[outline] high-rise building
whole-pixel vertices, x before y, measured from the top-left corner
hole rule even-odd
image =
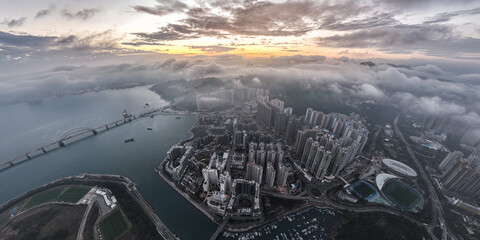
[[[248,157],[248,161],[255,162],[256,158],[256,151],[252,148],[250,148],[249,151]]]
[[[341,148],[339,152],[336,156],[332,166],[331,172],[334,176],[338,176],[338,175],[345,165],[348,160],[349,154],[348,150],[350,149],[345,147],[344,147],[342,148]]]
[[[295,138],[301,122],[301,119],[299,118],[294,117],[290,117],[287,123],[287,126],[285,135],[285,139],[288,144],[291,144],[295,142]]]
[[[332,156],[330,151],[326,151],[323,156],[319,166],[318,167],[315,176],[318,179],[323,179],[329,166],[332,159]]]
[[[295,141],[294,148],[295,153],[300,154],[302,154],[305,146],[306,141],[309,137],[313,137],[312,138],[316,136],[316,129],[306,129],[304,130],[299,130],[297,133]]]
[[[447,155],[442,161],[439,165],[438,168],[443,172],[453,164],[454,164],[456,160],[461,158],[463,157],[463,153],[459,151],[455,151],[447,154]]]
[[[264,165],[265,167],[266,157],[266,151],[263,149],[259,149],[261,150],[257,150],[256,163],[257,164],[263,167]]]
[[[276,182],[278,187],[285,187],[287,180],[289,172],[288,168],[286,167],[282,164],[281,163],[277,172]]]
[[[307,154],[308,154],[307,161],[306,159],[305,165],[308,169],[311,166],[314,160],[316,154],[319,147],[319,145],[318,141],[314,141],[316,142],[313,142],[311,148],[310,148],[308,153],[304,153]]]
[[[256,182],[260,185],[262,184],[263,172],[263,167],[259,165],[255,164],[253,164],[252,169],[252,180]]]
[[[301,161],[303,164],[307,164],[306,163],[310,149],[313,143],[313,138],[309,137],[311,138],[308,138],[305,144],[305,145],[301,159]]]
[[[276,173],[275,169],[272,164],[273,163],[269,162],[267,163],[266,174],[266,185],[269,187],[273,187],[275,182],[275,177]]]
[[[313,113],[313,109],[311,108],[307,108],[306,113],[304,119],[305,122],[309,122],[311,117]]]
[[[268,150],[267,153],[267,162],[274,162],[276,158],[277,152],[275,149],[270,149],[272,150]]]
[[[264,97],[258,97],[257,104],[257,120],[261,123],[268,127],[274,127],[275,123],[276,115],[280,113],[283,113],[284,109],[284,102],[278,99],[274,99],[270,100],[269,101],[268,96]]]
[[[280,134],[285,134],[286,128],[287,127],[288,115],[285,113],[278,113],[275,115],[274,128],[275,133]]]
[[[476,155],[470,155],[467,159],[459,158],[453,158],[452,162],[448,162],[447,166],[444,171],[441,177],[441,180],[445,188],[447,189],[477,200],[480,200],[480,157]]]
[[[307,163],[307,164],[306,168],[311,172],[309,173],[315,174],[317,169],[318,168],[323,157],[325,152],[324,146],[319,146],[312,161]]]
[[[217,169],[212,169],[204,168],[203,170],[202,168],[202,173],[205,180],[208,180],[209,183],[214,185],[218,185],[219,183],[219,181]]]
[[[220,191],[224,194],[230,194],[231,186],[232,186],[232,182],[230,174],[227,172],[225,172],[220,175]]]

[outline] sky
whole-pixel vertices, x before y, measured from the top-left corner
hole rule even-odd
[[[454,118],[476,130],[480,138],[480,1],[468,0],[265,0],[135,0],[61,0],[30,0],[14,1],[0,0],[0,105],[34,101],[49,97],[121,86],[130,86],[183,78],[193,80],[203,77],[218,77],[241,86],[267,87],[287,90],[292,84],[307,89],[321,89],[340,95],[349,95],[367,99],[386,99],[420,114]],[[373,61],[377,65],[370,67],[358,64],[365,61]],[[251,78],[247,85],[239,79]]]
[[[76,60],[120,56],[148,56],[154,59],[169,56],[211,56],[234,55],[244,58],[272,57],[302,55],[319,55],[329,57],[345,57],[357,59],[409,59],[414,58],[436,60],[441,59],[472,62],[480,60],[480,2],[467,0],[342,0],[338,1],[326,0],[311,1],[279,0],[262,1],[250,0],[149,0],[131,1],[123,0],[95,1],[91,0],[73,1],[30,0],[16,1],[1,0],[0,13],[0,62],[51,61],[61,59]]]

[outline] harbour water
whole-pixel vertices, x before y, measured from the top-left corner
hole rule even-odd
[[[165,224],[176,234],[183,239],[208,239],[216,229],[216,225],[194,207],[167,184],[153,170],[165,156],[167,150],[175,143],[190,136],[187,132],[195,122],[195,116],[182,116],[181,120],[172,116],[157,116],[153,118],[142,118],[93,137],[88,138],[0,172],[0,204],[31,189],[56,179],[85,172],[92,173],[120,174],[127,176],[137,183],[139,190]],[[147,101],[151,107],[159,107],[168,104],[146,87],[137,87],[132,89],[110,90],[48,99],[34,104],[22,103],[0,107],[0,133],[0,162],[6,161],[10,158],[44,144],[58,139],[69,130],[80,127],[94,127],[121,118],[121,113],[124,109],[135,114],[144,110],[144,105]],[[123,143],[126,138],[134,138],[135,142]]]
[[[242,233],[224,232],[219,238],[223,240],[234,239],[244,240],[263,239],[285,240],[294,239],[313,239],[324,240],[331,239],[330,237],[333,231],[334,224],[338,222],[341,218],[339,215],[332,211],[325,209],[320,209],[313,207],[308,207],[298,212],[268,224]]]

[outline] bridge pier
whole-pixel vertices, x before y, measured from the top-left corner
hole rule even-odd
[[[42,149],[43,153],[47,153],[47,152],[42,146],[41,151]]]
[[[31,158],[26,152],[25,156],[29,159],[31,159]]]
[[[59,141],[58,144],[60,147],[64,147],[66,145],[61,141]]]
[[[97,131],[94,129],[91,130],[94,135],[97,135]]]
[[[105,125],[107,131],[108,129],[109,131],[108,125]]]

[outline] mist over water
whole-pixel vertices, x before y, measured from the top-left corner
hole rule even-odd
[[[0,114],[1,118],[0,131],[2,134],[0,137],[0,162],[5,161],[43,145],[60,139],[63,134],[72,129],[81,127],[92,128],[117,120],[122,119],[121,111],[126,110],[130,113],[136,114],[145,110],[144,105],[147,101],[151,107],[159,107],[169,104],[156,94],[148,90],[149,86],[143,86],[129,89],[111,90],[106,90],[98,92],[91,92],[79,95],[70,95],[58,98],[50,98],[34,103],[21,103],[10,105],[0,107]]]
[[[85,172],[92,173],[121,174],[127,176],[137,183],[138,189],[155,210],[157,214],[172,231],[183,239],[208,239],[215,230],[216,225],[195,208],[159,177],[153,170],[165,156],[168,149],[179,141],[190,136],[187,132],[196,121],[194,116],[184,116],[180,119],[175,119],[175,116],[157,116],[153,118],[142,118],[92,137],[87,138],[61,149],[54,151],[0,172],[0,203],[4,202],[31,189],[56,179]],[[1,161],[5,161],[17,155],[59,138],[68,130],[79,127],[93,127],[122,118],[121,112],[125,109],[135,114],[143,110],[144,103],[148,101],[151,107],[162,106],[168,104],[146,86],[120,90],[110,90],[57,98],[52,98],[36,104],[16,104],[0,108],[2,118],[0,143]],[[132,137],[136,140],[131,143],[124,143],[124,139]],[[147,127],[154,129],[148,132]]]

